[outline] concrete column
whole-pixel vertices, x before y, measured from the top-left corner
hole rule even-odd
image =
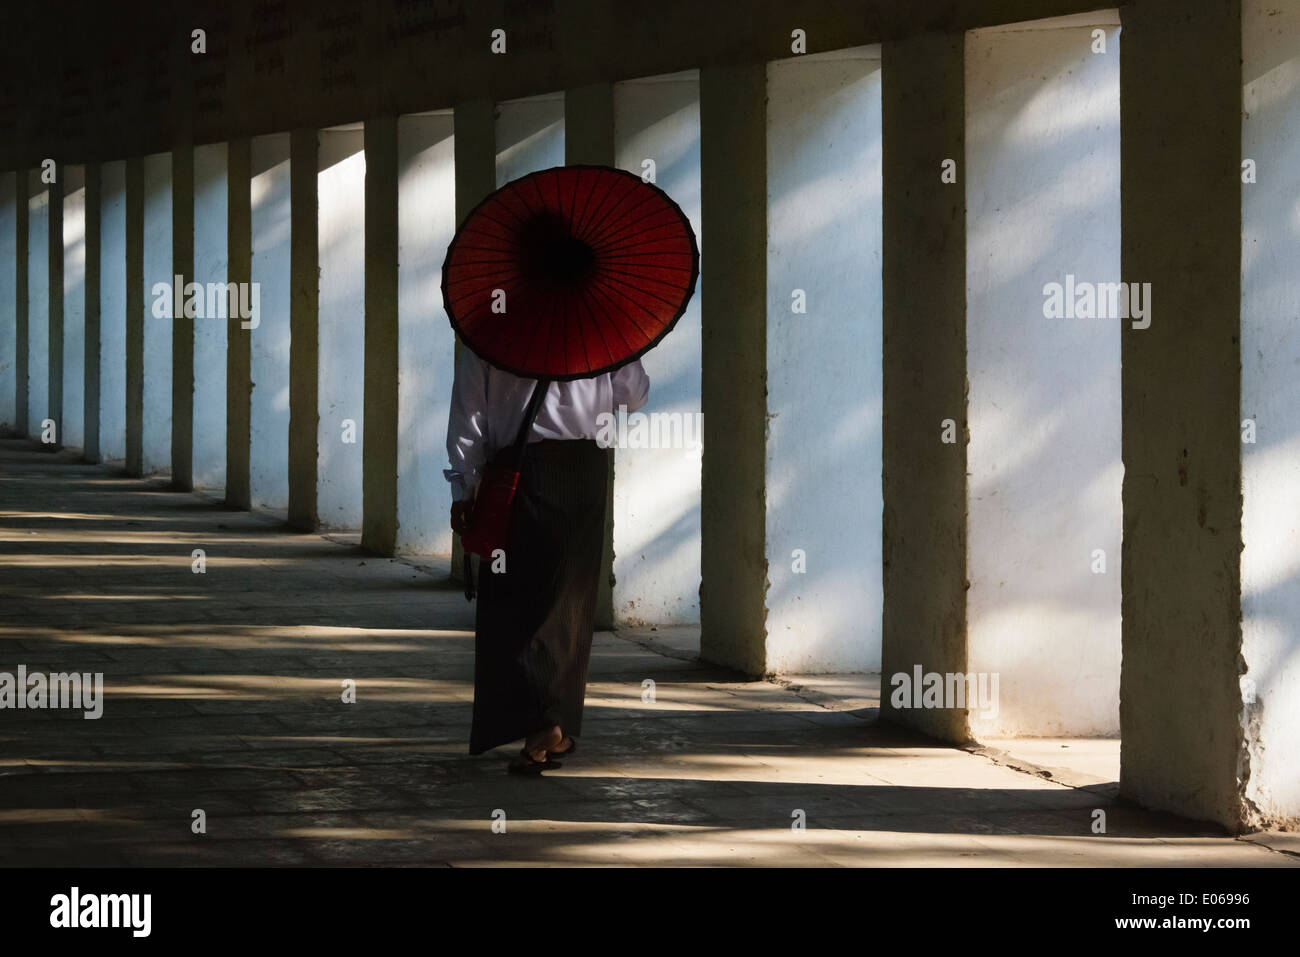
[[[16,183],[20,174],[13,172],[1,172],[0,177],[0,432],[6,429],[21,430],[15,416],[16,381],[19,357],[15,351],[17,334],[16,298],[17,294],[16,267],[18,251],[17,232]]]
[[[48,211],[47,252],[48,288],[47,417],[55,422],[55,441],[42,447],[51,451],[62,447],[64,443],[64,426],[63,405],[64,287],[63,194],[67,169],[60,164],[57,173],[57,181],[48,186]]]
[[[1243,740],[1241,585],[1242,514],[1241,353],[1238,342],[1241,305],[1241,6],[1237,0],[1216,0],[1191,6],[1172,0],[1144,0],[1140,5],[1121,7],[1122,272],[1125,282],[1152,284],[1150,327],[1122,329],[1123,444],[1122,668],[1120,689],[1121,795],[1134,802],[1234,828],[1241,824]]]
[[[193,487],[193,430],[195,317],[186,317],[187,308],[183,305],[172,318],[171,433],[171,461],[172,487],[189,492]],[[171,231],[172,273],[179,278],[181,303],[185,303],[184,286],[194,280],[194,149],[192,143],[183,141],[176,144],[172,154],[172,227]],[[173,302],[179,293],[173,289]]]
[[[291,206],[289,420],[288,473],[288,523],[299,530],[314,530],[319,524],[317,505],[319,338],[319,272],[317,179],[319,146],[318,132],[314,129],[295,129],[290,138],[290,202]]]
[[[709,232],[708,265],[701,268],[702,321],[702,407],[704,438],[701,472],[701,654],[703,659],[757,675],[766,671],[766,405],[767,179],[766,66],[759,63],[701,69],[700,78],[702,220]]]
[[[615,151],[614,100],[613,84],[599,83],[565,91],[564,105],[564,144],[566,164],[613,165]]]
[[[83,402],[83,453],[87,462],[101,462],[100,431],[101,399],[101,311],[100,294],[101,272],[101,207],[102,199],[100,164],[88,163],[85,167],[84,253],[84,344],[83,371],[84,379]]]
[[[238,310],[230,309],[227,322],[226,385],[226,428],[225,501],[228,506],[244,509],[251,508],[250,486],[251,364],[251,337]],[[251,140],[245,137],[232,140],[229,145],[227,163],[227,281],[240,289],[242,284],[251,284],[252,237],[251,220]]]
[[[367,119],[364,130],[365,176],[364,205],[365,268],[364,391],[362,547],[381,555],[393,555],[396,546],[397,525],[399,348],[398,307],[398,170],[397,117],[389,115]]]
[[[581,164],[613,166],[615,161],[614,99],[612,83],[600,83],[566,91],[564,106],[564,140],[566,165]],[[614,577],[614,455],[611,451],[607,456],[607,502],[600,574],[594,623],[597,629],[606,629],[614,627],[613,593]]]
[[[125,471],[131,476],[142,476],[144,471],[143,447],[144,371],[144,199],[144,157],[134,157],[126,161],[126,220],[125,225],[126,285],[125,308],[126,346],[126,448]]]
[[[496,137],[494,104],[489,100],[475,100],[455,106],[454,112],[454,148],[456,221],[458,225],[463,222],[468,213],[496,188]],[[463,554],[459,536],[453,536],[451,575],[453,579],[460,580],[462,576]],[[464,348],[457,339],[454,349]]]
[[[28,414],[29,284],[29,173],[21,169],[15,175],[14,201],[15,257],[14,288],[15,327],[14,346],[14,428],[18,433],[26,434]]]
[[[474,100],[454,107],[454,145],[456,218],[459,225],[471,210],[496,189],[496,141],[494,105],[490,100]]]
[[[966,450],[966,264],[964,176],[964,35],[927,34],[884,43],[882,53],[883,243],[883,524],[882,717],[945,740],[960,741],[969,737],[965,711],[894,706],[890,676],[898,674],[966,672]],[[957,183],[940,182],[941,165],[946,158],[957,161]],[[957,441],[951,444],[941,441],[949,419]]]

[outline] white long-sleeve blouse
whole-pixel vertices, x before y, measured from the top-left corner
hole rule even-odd
[[[484,464],[494,453],[514,442],[536,380],[519,377],[495,368],[463,346],[458,346],[447,436],[447,449],[450,467],[444,471],[456,502],[473,497]],[[611,372],[591,378],[551,383],[528,438],[529,443],[547,439],[597,439],[600,413],[612,413],[625,406],[628,412],[639,410],[648,400],[649,379],[639,359]]]

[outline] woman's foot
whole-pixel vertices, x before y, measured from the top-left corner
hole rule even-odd
[[[559,725],[530,734],[525,740],[525,745],[516,758],[511,761],[507,768],[510,773],[521,774],[540,774],[543,770],[561,768],[559,761],[551,760],[549,756],[551,749],[559,745],[564,739]]]
[[[559,725],[550,728],[541,730],[528,736],[525,742],[524,751],[533,762],[543,764],[547,762],[549,753],[554,752],[564,740],[564,736]]]
[[[552,760],[569,755],[576,749],[576,741],[572,736],[564,735],[560,744],[548,751],[548,758]]]

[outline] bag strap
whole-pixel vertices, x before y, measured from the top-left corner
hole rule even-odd
[[[548,391],[550,383],[549,379],[538,379],[535,384],[516,438],[512,448],[512,455],[515,471],[520,470],[527,444],[528,437]]]
[[[535,384],[525,411],[524,417],[512,448],[515,472],[521,469],[528,437],[549,388],[550,380],[540,379]],[[476,594],[471,555],[467,551],[463,555],[463,576],[465,584],[465,596],[467,600],[473,600]]]

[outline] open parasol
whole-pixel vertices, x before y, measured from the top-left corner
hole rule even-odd
[[[541,170],[510,182],[486,198],[466,218],[450,244],[443,269],[443,300],[451,323],[465,345],[495,367],[529,379],[564,380],[600,375],[635,359],[661,341],[685,310],[698,279],[699,254],[694,232],[682,209],[662,190],[631,173],[607,167],[576,165]]]

